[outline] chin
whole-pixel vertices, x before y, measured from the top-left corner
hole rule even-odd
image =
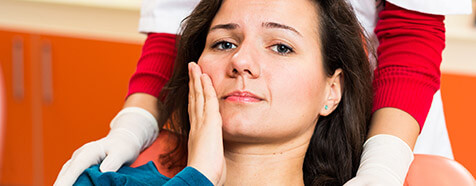
[[[272,143],[282,138],[286,138],[288,131],[286,127],[278,127],[273,124],[269,124],[268,122],[257,120],[253,120],[250,118],[246,118],[246,119],[238,117],[234,119],[228,119],[223,121],[223,136],[224,140],[229,142],[248,143]]]
[[[261,126],[255,122],[250,122],[249,118],[240,117],[237,117],[233,118],[229,118],[225,120],[223,120],[223,136],[224,140],[228,141],[243,142],[253,142],[260,141],[257,139],[260,139],[265,132],[263,132],[262,126]]]
[[[256,131],[257,124],[249,122],[249,121],[244,118],[235,117],[237,118],[232,118],[224,119],[223,122],[223,129],[224,133],[227,133],[233,135],[239,135],[251,133],[252,131]]]

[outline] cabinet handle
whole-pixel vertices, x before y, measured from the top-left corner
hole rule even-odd
[[[52,50],[51,43],[48,41],[44,41],[46,42],[42,42],[41,49],[41,64],[42,72],[41,70],[42,84],[42,95],[44,103],[49,104],[53,103],[53,87],[52,66]]]
[[[18,36],[13,38],[12,43],[12,79],[13,93],[13,97],[18,100],[22,100],[24,97],[24,49],[23,38]]]

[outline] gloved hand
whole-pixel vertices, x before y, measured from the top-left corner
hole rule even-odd
[[[120,111],[110,123],[111,130],[107,136],[99,140],[87,143],[74,152],[72,158],[64,164],[54,184],[55,186],[72,185],[83,171],[93,165],[101,163],[100,168],[101,172],[116,171],[124,164],[133,163],[141,151],[151,145],[157,137],[158,133],[158,125],[156,119],[147,111],[138,107],[127,107]]]
[[[344,186],[403,186],[410,165],[414,158],[411,148],[402,140],[396,136],[383,134],[379,134],[370,138],[365,142],[360,164],[359,168],[355,177],[348,181]]]

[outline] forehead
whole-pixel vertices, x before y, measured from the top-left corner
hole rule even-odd
[[[315,36],[317,32],[318,15],[314,4],[309,0],[224,0],[220,9],[212,22],[211,27],[218,24],[222,24],[235,23],[243,27],[248,26],[253,27],[260,26],[265,22],[274,22],[290,26],[294,28],[304,35],[311,34]]]

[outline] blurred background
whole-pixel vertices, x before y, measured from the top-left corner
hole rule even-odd
[[[141,0],[0,0],[0,165],[0,185],[52,185],[63,164],[69,159],[74,151],[85,143],[105,136],[109,129],[109,123],[121,108],[127,92],[129,78],[133,74],[145,36],[137,32]],[[467,168],[472,174],[476,175],[476,102],[476,15],[447,16],[447,45],[443,56],[441,89],[447,125],[455,159]],[[473,9],[476,9],[476,4],[473,0]]]

